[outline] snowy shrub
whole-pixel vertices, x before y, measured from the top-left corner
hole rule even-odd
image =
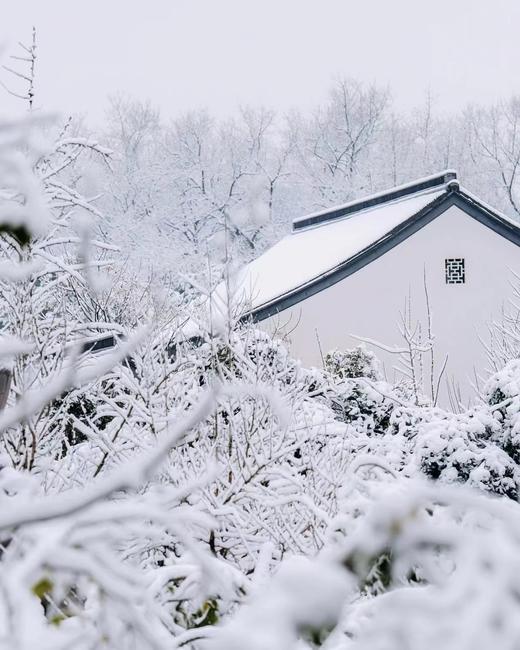
[[[374,354],[361,345],[354,349],[343,352],[336,350],[326,355],[325,360],[325,376],[327,384],[326,396],[337,418],[346,423],[353,425],[357,431],[365,433],[366,435],[383,434],[388,428],[391,414],[395,406],[401,399],[396,389],[382,380],[379,363]]]
[[[334,421],[334,414],[315,394],[323,394],[325,383],[319,372],[306,370],[290,358],[282,343],[270,340],[263,332],[248,330],[236,333],[232,343],[213,340],[191,350],[192,365],[179,361],[183,373],[197,377],[197,383],[208,384],[217,377],[225,378],[234,387],[221,403],[210,426],[190,438],[185,446],[178,448],[175,464],[189,473],[212,459],[220,467],[216,480],[204,494],[209,507],[220,512],[219,526],[212,535],[211,546],[214,551],[247,571],[253,570],[262,547],[268,544],[278,559],[296,547],[302,552],[313,553],[322,545],[322,534],[334,505],[335,487],[344,470],[349,442],[344,435],[344,427]],[[337,457],[332,458],[328,445],[329,440],[338,440]]]
[[[337,418],[344,422],[352,425],[358,431],[367,435],[384,434],[389,427],[391,414],[396,406],[392,396],[393,389],[384,382],[370,382],[360,378],[358,379],[346,379],[338,381],[333,381],[329,387],[328,396],[333,410]]]
[[[425,483],[417,479],[377,482],[374,477],[358,487],[370,495],[365,508],[358,512],[350,533],[346,538],[332,538],[318,556],[287,579],[296,563],[284,561],[277,576],[229,621],[205,647],[212,650],[243,647],[262,647],[271,650],[309,649],[319,646],[329,650],[400,650],[404,647],[419,650],[470,648],[476,650],[497,647],[513,650],[520,642],[520,627],[517,622],[518,600],[517,568],[520,539],[517,503],[489,498],[481,492]],[[384,589],[367,592],[365,586],[373,581],[375,558],[384,558]],[[294,616],[294,603],[298,603],[298,615]],[[310,638],[305,632],[310,629],[314,631]]]
[[[355,348],[344,352],[337,350],[330,352],[325,356],[324,363],[325,369],[335,377],[339,379],[354,378],[366,378],[375,381],[382,379],[379,363],[374,353],[370,351],[363,345],[360,345]]]
[[[497,423],[490,435],[490,439],[508,454],[516,464],[520,464],[520,360],[516,359],[507,363],[504,369],[491,376],[484,388],[484,398],[489,406]]]
[[[427,477],[447,483],[460,482],[517,500],[519,494],[520,478],[519,468],[504,451],[489,438],[490,431],[497,428],[494,418],[487,410],[479,408],[464,414],[458,415],[440,412],[425,413],[426,417],[415,424],[415,430],[412,435],[412,452],[420,467]]]

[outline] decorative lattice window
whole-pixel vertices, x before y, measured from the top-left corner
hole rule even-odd
[[[445,261],[445,276],[446,284],[465,284],[465,262],[464,258],[446,258]]]

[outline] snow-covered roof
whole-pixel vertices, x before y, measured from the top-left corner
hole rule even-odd
[[[317,278],[365,249],[421,210],[445,192],[446,184],[446,173],[433,177],[358,201],[303,217],[294,221],[292,233],[284,238],[240,271],[236,280],[236,299],[253,310]],[[441,184],[437,183],[420,190],[415,189],[431,179],[442,179]],[[373,199],[382,201],[374,205],[370,204]],[[450,173],[448,183],[455,177]]]
[[[234,279],[233,301],[239,304],[250,314],[261,319],[285,308],[338,280],[338,270],[370,262],[368,253],[384,251],[385,246],[398,241],[401,232],[412,227],[434,208],[446,209],[453,200],[464,202],[464,208],[478,213],[477,219],[486,221],[489,226],[520,243],[520,230],[518,226],[459,188],[455,171],[448,170],[432,176],[356,201],[296,219],[293,223],[293,232],[284,238],[241,270]],[[221,285],[216,297],[218,304],[225,300],[225,287]]]

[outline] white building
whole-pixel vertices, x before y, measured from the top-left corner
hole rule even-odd
[[[321,365],[323,354],[336,347],[343,350],[359,345],[359,338],[380,343],[389,348],[407,349],[403,336],[403,319],[408,322],[409,330],[425,349],[421,355],[415,350],[415,373],[422,376],[423,388],[428,395],[439,382],[441,403],[448,406],[459,386],[463,401],[468,401],[474,386],[486,373],[490,323],[499,320],[511,297],[514,273],[520,274],[520,227],[459,186],[455,172],[445,172],[377,195],[294,220],[292,232],[238,274],[239,300],[246,301],[248,314],[263,327],[286,334],[293,355],[308,365]],[[376,354],[382,359],[386,376],[391,381],[398,380],[403,361],[395,353],[379,349]],[[434,375],[432,380],[429,344],[433,337]],[[432,337],[427,336],[430,319]]]

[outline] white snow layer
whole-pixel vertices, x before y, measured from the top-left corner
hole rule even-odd
[[[433,191],[418,194],[361,211],[337,220],[292,233],[284,238],[239,272],[235,281],[234,300],[250,309],[255,309],[279,297],[288,293],[329,272],[339,264],[346,261],[386,235],[393,229],[417,213],[445,192],[444,186]],[[218,299],[224,299],[224,295],[218,295]]]

